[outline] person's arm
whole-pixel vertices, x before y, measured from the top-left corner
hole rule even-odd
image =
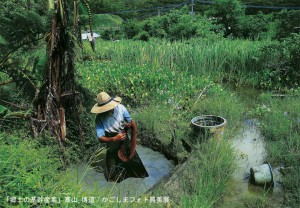
[[[97,137],[96,138],[101,142],[112,142],[121,140],[121,141],[125,140],[126,136],[126,134],[124,133],[120,133],[113,137],[106,137],[105,135],[104,128],[102,122],[100,122],[98,116],[96,119],[96,133]]]
[[[136,129],[136,125],[134,121],[132,119],[128,111],[124,106],[123,108],[123,112],[124,110],[123,115],[124,119],[127,123],[124,125],[124,129],[132,128]]]
[[[124,133],[120,133],[115,136],[111,137],[107,137],[103,136],[99,137],[99,140],[103,142],[111,142],[120,141],[124,141],[126,137],[126,134]]]

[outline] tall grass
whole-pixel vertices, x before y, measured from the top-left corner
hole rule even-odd
[[[172,70],[176,69],[180,71],[185,70],[189,71],[194,74],[201,75],[210,76],[218,80],[223,79],[231,81],[238,79],[239,82],[247,82],[251,84],[255,84],[258,75],[255,73],[260,70],[259,65],[256,60],[259,55],[259,48],[266,43],[264,42],[259,42],[240,40],[220,40],[216,41],[197,39],[181,42],[170,42],[163,40],[154,40],[147,42],[140,41],[120,40],[119,42],[103,41],[97,41],[96,52],[94,55],[86,46],[85,53],[86,58],[97,60],[107,60],[121,64],[129,64],[141,66],[145,64],[151,65],[152,69],[157,69],[161,67],[165,68],[166,67]],[[249,81],[250,75],[257,76],[251,79]]]
[[[96,187],[91,187],[87,190],[83,190],[82,180],[88,170],[90,163],[95,162],[97,155],[101,153],[102,149],[98,149],[92,156],[80,174],[76,174],[76,169],[72,167],[64,169],[60,160],[59,150],[57,149],[57,145],[49,146],[42,145],[40,139],[33,140],[25,136],[24,132],[18,133],[15,132],[9,136],[5,133],[0,133],[0,170],[1,174],[0,179],[0,207],[77,207],[111,207],[113,203],[103,203],[102,199],[111,197],[110,190],[106,190],[99,188],[99,181],[93,181]],[[45,137],[44,139],[54,139]]]
[[[285,193],[285,197],[284,206],[289,207],[298,207],[300,203],[300,137],[300,101],[299,97],[288,97],[283,99],[273,98],[268,95],[262,97],[262,101],[265,106],[264,111],[261,116],[261,127],[267,143],[268,149],[268,159],[273,166],[278,167],[283,167],[282,174],[284,175],[283,180],[283,186]]]
[[[182,179],[185,189],[187,189],[183,195],[181,201],[181,207],[191,208],[189,207],[198,208],[204,208],[215,207],[222,202],[222,196],[226,191],[233,171],[235,166],[234,161],[234,156],[232,148],[228,142],[224,141],[218,142],[212,140],[209,142],[200,144],[197,150],[191,155],[192,161],[187,168],[188,169],[187,173],[189,174],[194,173],[191,175],[185,175]]]
[[[77,186],[70,181],[61,180],[66,177],[60,173],[60,169],[62,168],[59,156],[55,154],[56,152],[51,150],[51,147],[41,147],[36,141],[32,141],[22,135],[22,139],[16,135],[11,135],[9,136],[4,133],[0,133],[0,140],[1,144],[0,149],[0,164],[1,178],[0,182],[1,186],[1,200],[0,202],[1,206],[8,207],[9,205],[18,204],[26,206],[30,203],[14,203],[9,201],[14,197],[20,197],[24,198],[52,196],[60,197],[70,190],[75,189]],[[34,202],[30,205],[36,204]]]

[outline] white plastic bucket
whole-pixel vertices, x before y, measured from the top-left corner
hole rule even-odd
[[[250,168],[250,182],[257,185],[269,186],[273,186],[274,185],[272,168],[271,169],[271,165],[267,162],[262,165]]]

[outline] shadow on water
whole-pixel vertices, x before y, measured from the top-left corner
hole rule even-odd
[[[149,176],[144,178],[132,178],[134,177],[127,178],[119,183],[111,182],[106,180],[104,172],[104,168],[105,154],[100,155],[100,164],[95,165],[95,163],[90,166],[86,164],[80,164],[72,168],[76,174],[77,178],[81,179],[82,187],[84,191],[102,190],[110,193],[110,195],[120,197],[135,197],[140,195],[146,192],[150,189],[156,184],[164,177],[171,173],[172,170],[175,166],[173,162],[165,158],[163,154],[140,145],[138,145],[136,150],[143,164],[147,171]]]
[[[230,192],[227,196],[224,201],[228,204],[239,201],[243,198],[256,197],[260,197],[267,196],[271,199],[273,203],[280,203],[283,199],[283,194],[281,184],[281,179],[279,171],[279,168],[273,168],[274,186],[269,188],[261,186],[255,185],[249,183],[250,169],[252,167],[259,166],[265,162],[266,154],[266,148],[265,144],[264,139],[257,125],[258,121],[255,119],[246,119],[244,122],[244,127],[238,132],[237,136],[233,139],[232,144],[236,152],[236,159],[237,167],[233,175],[232,188]]]

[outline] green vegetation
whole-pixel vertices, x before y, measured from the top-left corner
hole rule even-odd
[[[102,48],[111,51],[119,51],[118,55],[110,54],[113,57],[118,57],[110,61],[105,60],[101,62],[87,61],[83,64],[78,66],[80,69],[80,77],[79,81],[95,95],[100,91],[105,90],[109,92],[121,95],[134,111],[133,116],[138,125],[139,135],[141,142],[153,148],[159,149],[169,156],[173,154],[176,160],[180,162],[189,157],[193,158],[184,173],[184,177],[179,186],[184,188],[182,188],[181,196],[177,196],[172,190],[168,190],[168,194],[175,204],[187,207],[194,203],[197,205],[202,204],[203,207],[210,206],[221,201],[221,195],[226,189],[226,184],[229,184],[230,174],[234,167],[232,149],[223,142],[218,145],[213,143],[199,144],[198,150],[190,155],[182,145],[182,139],[193,146],[197,143],[190,129],[189,124],[192,117],[199,114],[215,114],[228,118],[228,126],[226,130],[226,138],[230,138],[239,125],[243,110],[243,106],[234,95],[226,91],[219,85],[214,83],[207,77],[188,70],[181,71],[179,67],[167,68],[168,64],[164,65],[157,63],[157,65],[152,64],[164,59],[158,59],[160,54],[152,58],[152,61],[147,64],[142,65],[134,64],[125,64],[130,62],[125,61],[123,57],[135,57],[131,54],[122,53],[123,44],[127,44],[130,42],[119,43],[119,49]],[[137,47],[133,47],[145,52],[135,59],[143,62],[140,57],[151,56],[143,48]],[[198,167],[200,167],[191,181],[184,180]],[[207,91],[200,98],[198,97],[206,86]],[[99,58],[98,51],[92,59]],[[165,193],[158,189],[153,193]],[[190,201],[185,195],[193,196]],[[222,150],[215,152],[216,148],[221,148],[222,145]],[[134,54],[140,54],[136,50]],[[148,43],[140,42],[143,45]],[[203,178],[208,179],[203,182]],[[216,192],[221,194],[216,196]],[[215,177],[219,178],[216,182]],[[160,49],[161,46],[155,46]]]
[[[141,66],[145,64],[150,66],[154,69],[167,68],[178,70],[181,72],[187,71],[195,75],[210,77],[214,80],[236,81],[240,83],[245,83],[249,85],[259,85],[259,77],[261,72],[260,65],[257,59],[260,55],[260,48],[268,43],[266,42],[258,42],[235,40],[226,40],[214,41],[198,39],[195,39],[185,42],[180,41],[171,43],[168,41],[160,41],[156,40],[147,42],[139,41],[133,41],[123,40],[116,43],[112,42],[99,42],[100,47],[95,54],[88,48],[82,58],[92,60],[105,60],[124,65],[129,64]]]
[[[238,30],[237,28],[239,24],[239,18],[243,16],[245,11],[245,9],[240,2],[241,1],[235,0],[229,0],[231,1],[223,0],[215,0],[214,2],[217,4],[212,5],[212,8],[206,11],[207,15],[216,19],[216,24],[222,25],[225,31],[224,30],[224,35],[225,37],[232,36],[236,37],[238,34]]]
[[[300,159],[300,142],[299,138],[300,128],[300,119],[299,92],[297,92],[283,99],[271,97],[270,95],[266,95],[261,98],[262,103],[264,103],[265,107],[269,109],[264,111],[261,116],[261,128],[266,139],[268,147],[268,159],[275,167],[279,166],[283,167],[282,172],[283,176],[283,187],[286,192],[285,196],[286,198],[285,202],[286,206],[295,207],[299,206],[300,183],[299,179],[300,175],[299,163]]]
[[[108,30],[115,30],[120,28],[122,24],[123,20],[123,19],[118,16],[114,15],[104,14],[94,14],[92,18],[93,18],[93,28],[95,32],[100,33],[103,31]],[[86,28],[88,28],[88,15],[81,15],[80,18],[82,18],[82,25],[85,25]]]
[[[299,10],[288,10],[276,11],[265,14],[261,11],[253,14],[246,14],[244,6],[237,0],[217,0],[215,4],[211,5],[209,8],[197,15],[190,15],[188,6],[184,6],[178,10],[171,10],[167,13],[163,15],[155,15],[143,20],[131,18],[128,20],[123,22],[122,27],[117,30],[114,28],[111,30],[106,30],[105,33],[110,33],[110,39],[122,39],[122,38],[147,41],[152,38],[166,39],[174,41],[175,40],[184,40],[192,38],[206,38],[215,39],[222,36],[232,39],[238,38],[240,39],[263,40],[280,40],[288,37],[293,33],[298,33],[299,31],[298,18],[300,13]]]
[[[137,122],[140,133],[139,138],[142,138],[142,142],[150,146],[159,141],[159,145],[163,147],[162,151],[168,155],[172,152],[176,153],[176,157],[180,161],[186,160],[184,167],[175,174],[175,179],[170,182],[166,185],[163,184],[152,192],[157,195],[168,195],[177,206],[182,207],[212,207],[217,206],[222,203],[222,195],[226,192],[230,182],[231,174],[235,168],[234,159],[234,152],[228,142],[240,125],[241,115],[243,111],[243,106],[234,95],[225,91],[219,86],[213,86],[208,89],[208,93],[197,102],[197,97],[190,98],[186,108],[188,109],[183,109],[171,103],[163,105],[161,103],[150,105],[150,107],[139,110],[134,115]],[[200,137],[195,136],[189,127],[190,120],[194,115],[211,114],[222,116],[226,118],[228,122],[225,132],[225,137],[223,141],[217,142],[213,140],[209,141],[205,141]],[[182,140],[191,145],[194,151],[189,155],[186,149],[182,145]],[[175,192],[173,190],[181,190]]]
[[[49,10],[45,2],[40,0],[5,1],[0,6],[0,27],[6,29],[0,31],[0,169],[0,207],[10,207],[12,197],[59,197],[63,200],[67,197],[95,196],[94,204],[80,203],[79,207],[112,207],[110,203],[103,204],[102,197],[110,197],[109,190],[103,190],[96,186],[95,190],[84,191],[81,179],[72,166],[75,163],[91,163],[101,151],[94,137],[94,116],[88,112],[94,103],[93,98],[101,91],[120,96],[137,124],[140,142],[155,150],[159,150],[178,164],[173,180],[165,180],[145,196],[167,196],[171,199],[169,204],[118,204],[119,207],[163,207],[221,207],[226,192],[230,190],[232,173],[235,167],[234,152],[228,141],[234,137],[246,114],[260,119],[260,127],[266,139],[268,155],[266,159],[276,166],[282,166],[284,197],[283,207],[298,207],[300,191],[299,145],[300,122],[299,93],[300,43],[298,10],[275,11],[270,9],[262,11],[244,8],[243,4],[262,4],[260,0],[217,0],[218,4],[205,6],[195,5],[196,15],[189,15],[190,4],[179,10],[171,10],[172,5],[183,2],[174,0],[152,1],[147,0],[137,1],[89,1],[93,13],[93,23],[89,23],[89,8],[80,0],[78,15],[72,1],[65,0],[57,1],[60,7],[55,11]],[[223,141],[205,140],[191,130],[190,121],[195,115],[211,114],[226,117],[227,123]],[[257,102],[253,101],[250,107],[233,92],[229,92],[224,86],[232,84],[236,86],[250,86],[272,93],[262,95]],[[93,26],[93,31],[100,33],[103,39],[96,39],[95,51],[84,41],[82,50],[78,48],[76,37],[89,26]],[[61,120],[57,113],[59,107],[66,107],[67,134],[66,143],[57,145],[58,131],[53,132],[46,119],[58,129]],[[240,204],[246,207],[277,207],[266,195],[258,198],[243,198]],[[145,9],[144,18],[141,11],[117,15],[100,13]],[[47,203],[15,203],[16,207],[43,206]],[[277,1],[278,5],[297,6],[297,2]],[[171,5],[169,10],[159,11],[150,8]],[[50,107],[55,112],[51,116],[41,117]],[[264,1],[265,5],[275,5],[274,1]],[[56,207],[70,207],[70,204],[62,203]],[[33,121],[39,123],[38,128],[34,129]],[[48,86],[53,77],[58,79]],[[38,94],[50,89],[49,94]],[[280,93],[279,98],[274,98],[275,93]]]
[[[297,46],[300,42],[300,34],[296,34],[286,39],[282,42],[273,42],[268,45],[264,46],[261,50],[262,54],[260,58],[262,65],[262,78],[260,84],[263,88],[272,90],[284,91],[295,88],[299,87],[300,75],[298,71],[300,67],[300,50]]]
[[[16,132],[8,136],[6,132],[1,132],[0,137],[1,146],[0,149],[0,162],[1,178],[0,182],[1,186],[0,193],[1,191],[1,197],[0,206],[7,207],[14,199],[13,197],[31,198],[32,197],[41,197],[52,196],[61,197],[66,196],[69,191],[73,190],[76,194],[76,190],[80,190],[79,186],[68,179],[71,175],[67,173],[60,172],[62,168],[59,156],[55,150],[56,146],[45,146],[40,144],[41,141],[33,140],[23,132]],[[20,204],[27,207],[25,202]],[[37,202],[32,204],[38,204]]]
[[[181,207],[218,207],[222,202],[222,196],[227,190],[231,176],[231,174],[235,167],[234,164],[234,158],[233,151],[226,140],[219,143],[213,142],[206,144],[200,144],[198,150],[193,153],[196,155],[191,155],[193,161],[188,164],[189,166],[183,175],[184,190],[183,195],[181,201]]]
[[[101,45],[101,51],[99,48],[95,54],[88,48],[84,53],[83,58],[91,60],[104,60],[111,61],[115,63],[141,65],[147,64],[153,68],[162,68],[166,67],[181,71],[188,71],[195,75],[205,75],[216,81],[238,82],[240,84],[244,84],[254,86],[265,89],[272,89],[280,91],[285,91],[290,88],[297,88],[299,85],[299,74],[297,70],[299,67],[299,58],[300,50],[295,43],[299,43],[299,35],[295,35],[286,39],[282,42],[233,40],[226,40],[222,39],[218,40],[194,39],[187,41],[180,41],[174,42],[154,40],[148,42],[123,40],[116,43],[112,42],[99,42]]]
[[[190,39],[194,37],[215,39],[221,37],[222,31],[219,27],[212,24],[212,22],[205,17],[198,15],[189,15],[187,7],[185,7],[179,11],[175,10],[165,15],[161,16],[156,16],[145,20],[141,22],[132,20],[124,23],[123,28],[124,36],[129,39],[136,39],[146,41],[152,38],[168,39],[172,41],[177,40],[183,40]]]

